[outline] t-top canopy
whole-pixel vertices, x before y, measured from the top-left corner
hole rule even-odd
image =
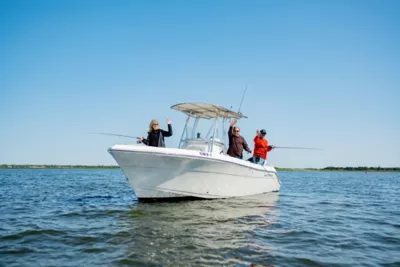
[[[203,118],[207,119],[216,118],[236,118],[234,119],[248,118],[241,114],[216,105],[211,104],[197,103],[182,103],[171,106],[171,108],[176,110],[181,111],[187,115],[197,118]]]

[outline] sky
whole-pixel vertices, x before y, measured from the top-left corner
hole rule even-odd
[[[238,111],[244,88],[248,86],[240,111],[249,118],[238,121],[242,133],[252,149],[256,129],[266,128],[269,143],[276,146],[318,147],[324,150],[275,149],[268,154],[268,163],[279,167],[300,168],[322,168],[328,166],[367,166],[400,167],[400,1],[357,0],[351,1],[284,0],[242,1],[229,0],[207,1],[88,1],[44,1],[0,0],[0,164],[53,164],[116,165],[115,161],[106,149],[115,144],[135,143],[133,139],[89,134],[99,132],[145,136],[150,120],[157,119],[165,130],[168,118],[172,120],[174,135],[166,139],[167,147],[177,147],[185,121],[185,115],[170,108],[174,104],[186,102],[211,103]]]

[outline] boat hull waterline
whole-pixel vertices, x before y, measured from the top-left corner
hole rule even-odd
[[[221,154],[173,148],[163,148],[133,145],[116,145],[108,149],[120,167],[139,200],[164,199],[211,199],[241,197],[279,191],[280,185],[275,168],[271,166],[262,166]]]

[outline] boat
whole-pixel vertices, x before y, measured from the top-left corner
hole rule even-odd
[[[226,141],[228,128],[227,124],[233,119],[239,120],[247,117],[242,114],[214,104],[198,103],[182,103],[171,106],[173,110],[182,112],[187,116],[178,147],[176,148],[146,146],[142,144],[117,144],[110,147],[108,151],[120,167],[139,201],[175,200],[190,199],[215,199],[234,198],[252,196],[280,190],[280,182],[278,178],[276,169],[272,166],[255,164],[249,161],[231,157],[227,153]],[[207,134],[202,138],[201,132],[197,132],[200,119],[211,123]],[[218,137],[222,126],[222,139]]]

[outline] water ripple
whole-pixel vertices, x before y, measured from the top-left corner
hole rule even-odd
[[[279,172],[283,184],[281,193],[267,194],[249,199],[240,199],[170,203],[139,204],[120,170],[0,170],[0,262],[6,266],[54,266],[234,266],[400,266],[400,207],[400,175],[391,173],[357,173]]]

